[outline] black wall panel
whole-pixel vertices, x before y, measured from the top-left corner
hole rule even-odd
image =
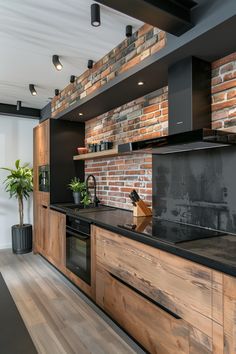
[[[227,147],[225,148],[208,150],[184,152],[180,153],[158,156],[153,155],[153,201],[154,215],[158,217],[172,221],[182,222],[234,233],[236,232],[236,147]]]

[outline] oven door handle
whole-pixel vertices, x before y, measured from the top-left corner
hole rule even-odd
[[[66,233],[75,237],[82,240],[86,240],[90,238],[90,236],[84,236],[79,233],[74,232],[70,230],[69,231],[67,227],[66,232]]]

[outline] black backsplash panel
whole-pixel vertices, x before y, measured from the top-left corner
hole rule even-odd
[[[229,232],[236,233],[236,147],[227,147],[208,150],[194,151],[165,155],[153,155],[153,203],[154,215],[163,219],[191,224]]]

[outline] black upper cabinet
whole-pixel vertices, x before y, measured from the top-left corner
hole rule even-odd
[[[50,203],[71,202],[73,201],[72,192],[67,188],[71,178],[75,176],[79,177],[82,180],[84,180],[84,161],[73,161],[73,156],[76,152],[76,148],[79,146],[84,146],[85,132],[84,123],[71,122],[67,121],[58,121],[50,118]]]

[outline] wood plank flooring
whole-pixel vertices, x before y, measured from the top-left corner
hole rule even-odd
[[[109,321],[105,320],[94,310],[95,306],[88,303],[85,297],[78,292],[64,277],[39,256],[31,254],[17,256],[12,254],[11,250],[0,250],[0,270],[37,349],[40,354],[86,354],[90,353],[99,354],[125,354],[142,353],[144,352],[124,335],[120,336],[116,330],[116,326],[110,326]]]

